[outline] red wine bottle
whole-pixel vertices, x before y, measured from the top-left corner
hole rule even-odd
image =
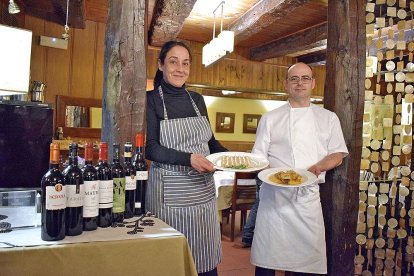
[[[69,145],[69,164],[63,172],[64,179],[64,183],[66,187],[66,192],[67,206],[65,210],[66,235],[70,236],[74,236],[82,234],[83,229],[83,201],[85,193],[84,189],[82,173],[78,165],[78,146],[75,142]]]
[[[113,215],[113,222],[121,222],[124,220],[125,204],[125,176],[124,169],[120,162],[120,145],[116,143],[113,146],[113,162],[111,168],[113,180],[113,207],[112,211]]]
[[[136,182],[137,186],[136,189],[135,210],[135,214],[138,215],[144,214],[146,211],[145,205],[145,201],[146,187],[148,178],[148,174],[143,148],[144,150],[144,137],[143,133],[138,133],[136,136],[136,151],[133,160],[133,164],[136,170]]]
[[[108,147],[106,142],[101,142],[99,149],[99,157],[98,164],[96,168],[98,174],[99,184],[99,209],[98,226],[103,228],[108,227],[112,224],[112,218],[113,196],[113,182],[111,170],[108,164]]]
[[[50,163],[48,172],[43,177],[41,181],[42,194],[41,217],[41,239],[47,241],[53,241],[65,239],[65,219],[66,197],[65,184],[64,186],[63,176],[59,169],[60,149],[59,144],[51,143],[50,146]]]
[[[99,204],[99,183],[98,176],[97,172],[92,163],[93,159],[93,143],[85,143],[85,164],[82,169],[82,173],[84,181],[84,185],[85,193],[83,211],[83,230],[88,231],[97,229],[98,224]]]
[[[125,182],[125,212],[124,214],[125,218],[130,218],[134,216],[135,212],[135,198],[136,184],[136,180],[135,176],[136,172],[135,168],[132,163],[132,144],[128,142],[124,146],[124,160]]]

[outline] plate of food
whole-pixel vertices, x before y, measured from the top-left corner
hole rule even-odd
[[[301,187],[313,184],[317,181],[317,176],[312,173],[308,171],[303,169],[289,168],[270,168],[260,172],[258,175],[259,179],[268,184],[277,186],[282,187]]]
[[[215,153],[207,156],[206,158],[213,163],[215,168],[221,170],[225,171],[242,172],[252,172],[261,170],[267,167],[269,164],[268,160],[263,156],[255,154],[243,152],[221,152],[219,153]]]

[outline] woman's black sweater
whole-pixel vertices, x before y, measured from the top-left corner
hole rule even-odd
[[[147,124],[146,143],[146,158],[150,160],[162,163],[166,163],[176,165],[180,165],[191,166],[190,158],[191,153],[179,151],[165,147],[160,145],[160,121],[164,119],[164,113],[162,101],[157,88],[156,89],[147,93],[147,101],[146,120]],[[162,80],[161,85],[165,104],[168,116],[168,119],[173,119],[191,117],[195,117],[197,116],[190,99],[185,89],[185,86],[178,88],[171,85]],[[202,116],[206,116],[208,120],[207,109],[203,97],[199,94],[195,92],[189,91],[191,97],[197,106]],[[211,153],[227,151],[215,138],[213,134],[208,143],[209,148]]]

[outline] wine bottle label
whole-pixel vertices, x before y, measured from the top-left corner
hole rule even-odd
[[[99,208],[112,208],[113,206],[113,180],[100,180],[99,183]]]
[[[136,171],[136,180],[148,180],[148,171]]]
[[[65,209],[66,207],[66,189],[64,185],[58,183],[54,186],[47,186],[46,189],[46,210],[56,210]]]
[[[67,207],[82,207],[85,193],[83,184],[79,184],[79,189],[77,189],[77,185],[66,185],[66,191]]]
[[[84,203],[83,213],[83,217],[94,217],[98,216],[99,210],[99,182],[100,181],[97,180],[93,181],[84,181],[85,192]]]
[[[130,175],[132,176],[125,176],[125,190],[136,190],[136,179],[135,175]]]
[[[123,178],[113,178],[113,213],[121,213],[125,211],[125,177],[121,177]]]

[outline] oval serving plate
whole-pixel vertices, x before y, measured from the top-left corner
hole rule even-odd
[[[318,180],[316,176],[312,173],[308,171],[303,169],[289,168],[270,168],[260,172],[258,175],[259,179],[266,183],[270,185],[272,185],[285,188],[294,188],[301,187],[313,184],[317,182]],[[289,171],[287,170],[292,170],[303,177],[303,182],[299,184],[281,184],[270,180],[270,176],[273,175],[278,172],[283,171]]]
[[[261,155],[243,152],[219,152],[221,153],[216,153],[206,156],[206,157],[209,161],[213,163],[215,168],[221,170],[225,171],[240,172],[253,172],[261,170],[265,168],[269,165],[269,163],[267,159]],[[251,165],[250,167],[243,169],[227,168],[222,166],[222,160],[224,156],[231,157],[247,157],[250,159]]]

